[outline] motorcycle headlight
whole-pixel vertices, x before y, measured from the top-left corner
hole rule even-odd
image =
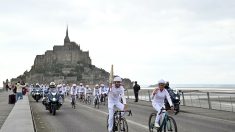
[[[179,99],[176,95],[175,99],[178,100]]]
[[[56,101],[56,98],[52,98],[52,101]]]

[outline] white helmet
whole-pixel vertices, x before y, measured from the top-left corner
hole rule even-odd
[[[99,85],[102,87],[104,87],[104,84]]]
[[[99,87],[99,85],[97,84],[94,86]]]
[[[51,82],[49,86],[51,88],[55,88],[56,87],[54,82]]]
[[[74,87],[76,87],[76,84],[71,85]]]
[[[161,78],[158,82],[158,84],[165,84],[165,81],[162,79]]]
[[[90,87],[88,86],[90,85],[86,85],[86,88]]]
[[[60,84],[56,86],[59,88],[63,86]]]
[[[83,85],[83,83],[80,83],[80,85]]]
[[[114,78],[113,82],[122,82],[122,81],[121,77],[118,76]]]

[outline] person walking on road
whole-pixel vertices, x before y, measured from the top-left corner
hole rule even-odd
[[[20,80],[16,85],[16,101],[20,100],[18,99],[23,99],[23,96],[22,91],[23,85],[20,84]]]
[[[140,87],[137,83],[137,81],[135,81],[135,85],[133,86],[135,98],[135,102],[138,102],[138,93],[140,89]]]

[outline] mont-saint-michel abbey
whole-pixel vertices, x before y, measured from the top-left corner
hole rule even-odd
[[[109,72],[108,72],[101,68],[98,68],[94,65],[92,65],[92,61],[89,55],[89,51],[82,51],[79,45],[75,42],[70,41],[68,30],[68,28],[67,27],[66,34],[66,35],[64,39],[64,44],[62,45],[55,45],[52,50],[48,50],[42,55],[37,55],[34,61],[34,65],[32,66],[30,71],[25,71],[23,75],[21,75],[16,78],[12,79],[12,81],[15,81],[20,79],[26,81],[24,82],[33,83],[49,83],[53,81],[57,83],[77,83],[81,82],[87,84],[93,85],[99,83],[103,83],[107,84],[107,82],[109,78]],[[129,86],[130,84],[131,86],[131,81],[128,79],[124,79],[124,83]],[[112,64],[108,64],[106,65],[110,65]]]

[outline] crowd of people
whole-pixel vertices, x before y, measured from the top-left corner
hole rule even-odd
[[[19,82],[14,85],[9,86],[8,88],[14,92],[16,96],[16,100],[24,98],[22,97],[24,91],[23,89],[24,87],[27,92],[27,89],[31,93],[37,88],[41,90],[44,98],[46,95],[47,97],[46,93],[48,93],[52,88],[51,86],[53,85],[53,90],[55,90],[60,94],[63,101],[63,103],[66,96],[70,96],[72,102],[72,97],[75,97],[74,96],[80,100],[85,100],[90,96],[94,96],[92,97],[98,96],[100,102],[107,97],[108,101],[108,110],[109,114],[108,123],[108,130],[111,132],[113,129],[113,121],[114,109],[115,107],[119,109],[120,110],[127,110],[127,102],[124,93],[125,88],[123,86],[121,77],[116,76],[113,80],[113,83],[106,86],[102,83],[100,84],[96,84],[94,88],[93,88],[88,85],[84,85],[83,83],[79,83],[79,85],[75,84],[75,83],[71,85],[67,84],[61,84],[55,85],[54,81],[49,84],[31,84],[30,86],[24,84],[26,83],[22,82]],[[170,105],[171,109],[173,109],[173,105],[169,94],[167,90],[165,89],[166,83],[164,80],[159,80],[158,83],[158,87],[155,88],[152,93],[152,105],[154,109],[155,109],[157,114],[155,122],[155,127],[159,127],[159,117],[158,113],[160,109],[165,107],[164,104],[165,99],[168,99],[167,100]],[[138,102],[138,93],[140,89],[140,86],[139,86],[136,81],[134,86],[133,86],[135,97],[135,102]],[[26,87],[28,86],[28,89]]]

